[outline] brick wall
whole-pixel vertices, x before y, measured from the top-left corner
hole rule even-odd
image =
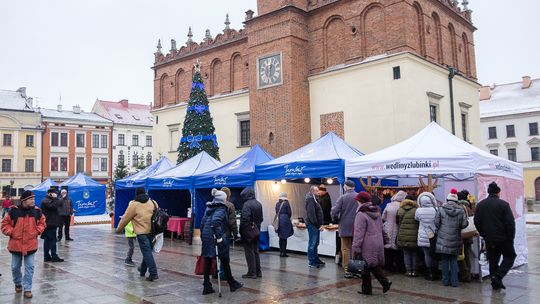
[[[341,138],[343,139],[345,138],[344,129],[344,115],[343,110],[339,112],[329,113],[320,115],[320,135],[321,137],[329,132],[333,132]]]

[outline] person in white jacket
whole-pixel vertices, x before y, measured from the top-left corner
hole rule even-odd
[[[428,192],[424,192],[419,195],[417,201],[420,207],[416,211],[415,216],[415,220],[419,222],[418,238],[417,243],[419,248],[423,251],[426,268],[424,277],[425,279],[434,281],[438,279],[437,260],[432,257],[430,253],[430,243],[428,233],[429,229],[434,233],[436,232],[435,219],[437,211],[437,203],[434,195]]]

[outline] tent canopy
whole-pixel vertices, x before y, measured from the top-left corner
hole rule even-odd
[[[522,180],[523,176],[523,168],[521,164],[495,156],[476,147],[464,141],[453,135],[433,121],[417,134],[402,142],[374,153],[346,161],[346,177],[387,176],[402,176],[436,174],[434,175],[457,174],[482,174],[499,176]]]
[[[41,203],[41,202],[46,195],[47,190],[54,186],[58,186],[58,184],[54,181],[49,178],[44,181],[33,188],[30,190],[34,193],[35,197],[35,202],[38,207],[40,207]]]
[[[194,188],[200,188],[233,187],[241,187],[252,186],[255,182],[255,166],[264,163],[273,159],[263,148],[256,144],[247,152],[225,165],[221,167],[211,171],[194,176]]]
[[[92,187],[105,188],[105,185],[102,184],[97,182],[83,173],[79,173],[64,181],[59,185],[62,187],[67,185],[68,189],[74,187]]]
[[[115,190],[130,188],[146,187],[146,180],[147,178],[161,173],[168,170],[174,166],[172,162],[166,157],[162,156],[158,161],[151,165],[138,172],[131,175],[125,178],[115,181]]]
[[[344,183],[344,178],[345,160],[350,160],[365,154],[349,145],[335,134],[331,132],[315,141],[290,153],[260,165],[256,165],[256,180],[292,179],[303,178],[307,177],[312,178],[332,178],[337,177],[340,183]]]
[[[191,189],[193,186],[193,176],[204,173],[218,168],[223,165],[204,151],[178,165],[168,170],[149,178],[147,182],[148,189]]]
[[[106,206],[105,197],[105,192],[106,186],[95,181],[82,173],[79,173],[74,176],[66,180],[60,184],[61,189],[67,187],[69,196],[72,200],[76,216],[91,215],[100,215],[105,213]]]

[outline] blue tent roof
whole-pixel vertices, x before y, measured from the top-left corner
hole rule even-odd
[[[210,171],[222,166],[220,162],[211,157],[207,152],[203,151],[202,152],[178,165],[157,175],[148,178],[147,183],[148,189],[191,189],[193,186],[193,176]]]
[[[248,151],[239,157],[225,165],[217,169],[198,175],[194,177],[194,187],[199,188],[232,187],[241,187],[252,186],[255,181],[255,166],[264,163],[273,159],[263,148],[256,144]]]
[[[115,189],[119,190],[120,189],[146,187],[146,179],[152,176],[159,174],[168,170],[174,166],[174,165],[167,157],[163,156],[158,161],[151,165],[136,173],[122,179],[115,181]]]
[[[58,184],[49,178],[47,179],[30,190],[33,191],[45,191],[45,192],[53,186],[58,186]]]
[[[79,187],[103,187],[103,188],[107,187],[103,184],[97,182],[83,173],[79,173],[61,183],[60,186],[68,186],[68,188]]]
[[[313,142],[290,153],[260,165],[256,165],[256,180],[263,180],[289,179],[306,178],[337,178],[340,183],[344,183],[344,179],[345,160],[353,159],[364,154],[356,149],[349,145],[335,134],[331,132]]]

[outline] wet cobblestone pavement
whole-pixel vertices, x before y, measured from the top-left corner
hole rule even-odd
[[[242,249],[238,247],[231,251],[231,264],[234,276],[246,286],[235,293],[230,293],[226,284],[222,284],[223,298],[218,298],[217,294],[202,296],[202,276],[194,275],[195,261],[200,250],[200,246],[189,246],[183,241],[166,239],[162,251],[155,255],[160,279],[149,283],[139,276],[135,267],[128,267],[123,264],[128,243],[123,235],[113,235],[109,225],[73,226],[72,236],[75,242],[58,242],[58,254],[67,261],[60,263],[43,263],[42,240],[36,258],[33,291],[34,299],[23,299],[22,294],[15,293],[10,270],[11,257],[6,249],[7,237],[1,236],[0,269],[0,303],[67,303],[72,304],[95,303],[300,303],[415,303],[540,303],[540,225],[528,225],[529,264],[515,269],[505,278],[506,290],[501,292],[492,291],[488,279],[482,283],[461,283],[458,288],[444,287],[441,283],[426,281],[422,278],[408,278],[401,275],[388,276],[393,282],[391,291],[383,295],[379,284],[374,280],[374,296],[359,295],[360,279],[343,279],[342,271],[333,263],[333,259],[324,259],[328,265],[320,270],[308,268],[306,256],[301,254],[292,254],[287,258],[280,258],[278,252],[266,252],[261,254],[263,279],[240,279],[247,270]],[[141,255],[136,244],[134,261],[141,261]],[[218,281],[213,281],[216,291]]]

